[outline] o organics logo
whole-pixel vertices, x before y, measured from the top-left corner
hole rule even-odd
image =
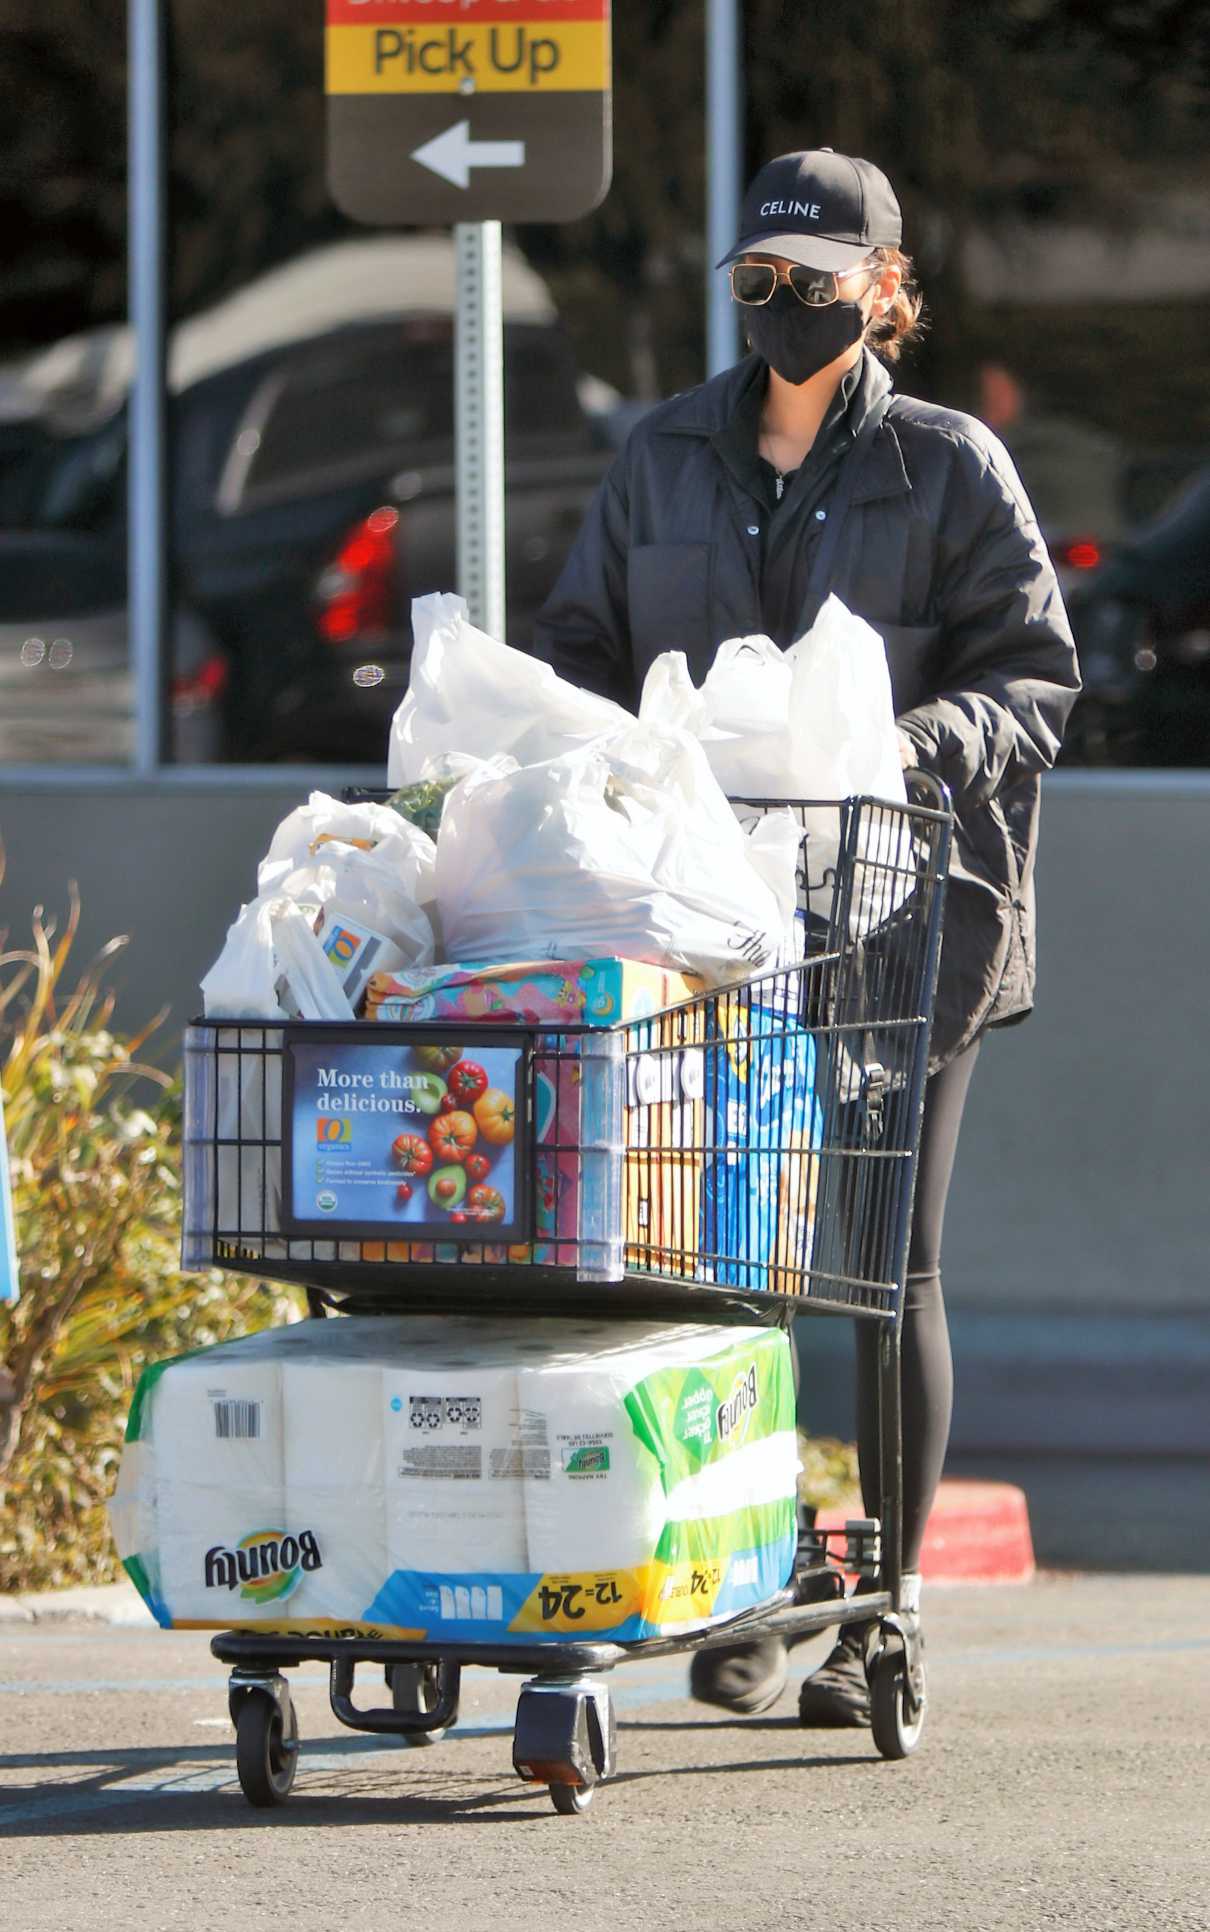
[[[349,964],[355,959],[362,942],[362,936],[338,925],[333,927],[324,939],[323,948],[326,954],[340,964]]]
[[[748,1432],[750,1418],[757,1405],[758,1395],[757,1372],[755,1362],[747,1372],[737,1374],[730,1396],[719,1407],[715,1418],[719,1442],[732,1444],[744,1439]]]
[[[306,1529],[295,1536],[278,1529],[262,1529],[245,1536],[234,1550],[214,1545],[204,1558],[204,1587],[239,1589],[241,1597],[258,1604],[289,1597],[300,1581],[302,1572],[312,1572],[323,1566],[315,1533]]]
[[[317,1143],[328,1145],[336,1143],[350,1143],[352,1139],[352,1121],[347,1119],[327,1118],[318,1118],[315,1123]]]

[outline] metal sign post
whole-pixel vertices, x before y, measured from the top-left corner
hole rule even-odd
[[[456,225],[455,412],[458,588],[466,599],[472,623],[501,641],[505,634],[503,381],[503,340],[501,278],[501,230],[498,221]]]
[[[129,310],[136,348],[129,403],[128,528],[128,618],[134,701],[134,772],[146,778],[158,769],[164,745],[165,644],[168,637],[166,406],[166,269],[165,0],[130,0],[128,11],[128,66],[130,93],[128,140],[129,239],[128,244]]]
[[[742,188],[742,113],[743,53],[738,0],[707,0],[707,214],[706,301],[707,377],[712,376],[733,365],[740,352],[737,308],[732,300],[727,277],[713,267],[733,242],[737,229]]]
[[[610,0],[458,0],[458,6],[426,0],[327,0],[326,71],[329,188],[338,206],[361,223],[453,226],[456,252],[455,393],[458,579],[474,622],[496,638],[504,635],[503,343],[500,222],[561,222],[581,217],[602,200],[611,176]]]

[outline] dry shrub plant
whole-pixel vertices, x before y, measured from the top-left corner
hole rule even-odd
[[[297,1305],[285,1289],[220,1272],[180,1272],[180,1091],[175,1081],[137,1058],[149,1031],[128,1039],[111,1029],[113,996],[101,986],[105,967],[126,942],[115,938],[66,990],[69,960],[80,911],[74,894],[62,933],[37,909],[29,947],[8,951],[0,934],[0,1061],[19,1253],[20,1297],[0,1307],[0,1593],[107,1581],[121,1573],[110,1540],[104,1502],[113,1487],[130,1398],[142,1364],[290,1318]]]

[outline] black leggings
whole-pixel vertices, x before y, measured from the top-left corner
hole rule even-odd
[[[940,1255],[945,1209],[964,1106],[978,1048],[977,1041],[927,1081],[906,1285],[902,1338],[903,1568],[917,1570],[926,1522],[942,1472],[950,1428],[953,1388],[952,1360],[941,1284]],[[868,1516],[879,1515],[879,1450],[876,1401],[878,1348],[881,1324],[857,1322],[857,1436],[864,1505]]]

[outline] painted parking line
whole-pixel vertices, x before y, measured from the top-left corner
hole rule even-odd
[[[930,1659],[931,1666],[946,1668],[971,1664],[1024,1663],[1133,1656],[1182,1654],[1210,1649],[1210,1636],[1120,1643],[1077,1643],[1024,1646],[946,1646]],[[216,1675],[112,1680],[93,1678],[74,1680],[0,1680],[0,1696],[177,1693],[200,1690],[225,1697],[227,1677]],[[611,1686],[615,1703],[624,1706],[685,1697],[685,1680],[662,1674],[631,1686]],[[327,1687],[328,1673],[290,1672],[291,1686]],[[481,1682],[491,1682],[496,1673],[479,1672]],[[790,1676],[806,1676],[807,1670],[791,1667]]]

